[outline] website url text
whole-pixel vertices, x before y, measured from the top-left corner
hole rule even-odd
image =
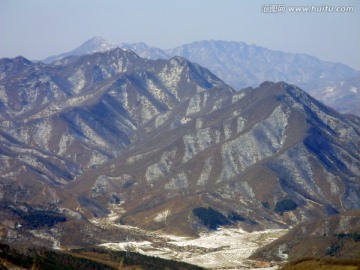
[[[264,13],[283,13],[287,12],[292,13],[343,13],[354,12],[354,6],[334,6],[324,5],[318,6],[314,5],[308,6],[287,6],[284,4],[267,4],[261,6],[261,12]]]

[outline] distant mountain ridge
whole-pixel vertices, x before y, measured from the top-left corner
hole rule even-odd
[[[354,114],[360,116],[360,73],[359,75],[330,83],[329,85],[323,88],[311,91],[310,93],[316,98],[328,105],[343,113],[349,113]]]
[[[275,51],[254,45],[249,45],[243,42],[236,42],[216,40],[205,40],[183,45],[172,49],[164,50],[146,44],[142,42],[129,44],[124,43],[118,44],[110,43],[100,38],[96,37],[88,41],[78,48],[71,52],[50,58],[46,59],[45,62],[59,60],[66,56],[86,54],[95,51],[100,51],[109,50],[118,47],[131,50],[135,52],[141,57],[151,59],[169,59],[175,56],[181,56],[208,68],[216,75],[237,90],[250,86],[257,86],[264,81],[285,81],[289,83],[297,85],[316,97],[327,105],[331,106],[344,113],[351,113],[359,115],[360,105],[356,101],[360,99],[360,91],[349,93],[350,88],[346,88],[346,83],[344,87],[341,83],[357,76],[360,73],[343,64],[323,61],[315,57],[303,54],[286,53],[279,51]],[[331,87],[333,92],[330,98],[328,93],[324,94]],[[348,98],[350,94],[353,98]]]
[[[120,48],[127,49],[131,50],[135,52],[141,57],[155,60],[160,59],[168,59],[175,55],[170,56],[167,52],[159,48],[152,46],[150,46],[143,42],[139,42],[141,43],[130,43],[132,44],[126,43],[120,43],[119,46]]]
[[[247,86],[256,86],[263,81],[285,81],[299,86],[306,90],[313,88],[320,85],[321,81],[334,80],[351,75],[355,75],[355,71],[346,65],[326,62],[312,56],[301,54],[286,53],[279,51],[274,51],[254,45],[248,45],[243,42],[232,42],[217,40],[205,40],[184,45],[167,51],[169,55],[179,55],[209,68],[222,79],[238,90]]]
[[[359,73],[348,66],[340,63],[334,63],[323,61],[313,56],[302,54],[287,53],[279,51],[275,51],[262,47],[254,45],[249,45],[243,42],[226,41],[218,40],[205,40],[182,45],[178,47],[165,50],[152,46],[150,46],[143,42],[137,43],[124,43],[118,44],[107,41],[99,37],[94,37],[73,51],[48,58],[44,62],[49,63],[49,60],[60,59],[72,55],[82,55],[90,53],[110,50],[118,47],[131,50],[138,54],[141,57],[154,60],[159,59],[169,59],[175,56],[181,56],[208,68],[218,76],[237,90],[250,86],[256,86],[265,81],[284,81],[298,85],[306,90],[316,89],[328,84],[330,82],[336,82],[341,79],[357,76]]]

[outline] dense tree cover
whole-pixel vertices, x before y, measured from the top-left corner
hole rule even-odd
[[[193,210],[193,214],[201,220],[204,225],[210,229],[215,230],[220,226],[226,225],[230,225],[232,222],[222,214],[210,207],[208,208],[200,207],[198,208],[194,208]]]
[[[112,268],[97,262],[82,258],[78,258],[68,254],[50,250],[43,249],[39,250],[32,250],[20,251],[12,248],[5,244],[0,244],[0,257],[6,261],[10,262],[14,265],[29,269],[49,269],[53,270],[80,269],[109,270],[114,268]]]
[[[2,201],[0,205],[0,211],[7,214],[15,217],[23,228],[30,229],[37,229],[45,227],[53,227],[58,223],[68,221],[65,215],[51,209],[44,209],[41,207],[36,207],[26,204],[20,204],[16,206],[6,201]]]
[[[360,242],[360,233],[341,233],[336,235],[338,239],[348,239],[352,240],[356,242]]]
[[[360,233],[341,233],[335,235],[337,239],[337,241],[327,248],[326,255],[329,256],[336,256],[341,251],[345,244],[345,243],[349,241],[360,242]]]
[[[286,212],[295,210],[298,206],[293,200],[289,199],[283,199],[285,200],[278,201],[276,204],[274,211],[280,214],[284,214],[282,213]]]
[[[304,258],[294,261],[292,261],[288,263],[281,268],[281,270],[322,270],[326,269],[327,270],[360,270],[360,259],[354,260],[350,260],[322,258],[323,259],[315,258]]]
[[[148,256],[133,252],[115,251],[99,248],[91,248],[71,250],[64,252],[45,249],[29,249],[21,251],[12,248],[8,245],[0,243],[0,258],[17,266],[29,269],[60,270],[73,269],[79,270],[83,269],[90,270],[104,270],[117,269],[121,267],[120,269],[159,270],[200,270],[204,268],[185,263]],[[4,265],[0,264],[0,269],[8,269]]]
[[[163,259],[158,257],[149,256],[142,254],[134,252],[122,251],[117,251],[101,248],[93,247],[91,248],[87,248],[72,250],[72,254],[87,254],[92,253],[96,254],[109,255],[111,259],[109,260],[116,262],[120,262],[123,266],[136,265],[141,267],[141,269],[150,270],[158,270],[162,269],[167,270],[200,270],[204,268],[181,262],[170,260]]]
[[[54,211],[49,211],[31,210],[33,211],[19,213],[19,216],[25,221],[24,225],[28,228],[33,229],[41,228],[46,226],[50,227],[54,226],[58,223],[60,222],[64,222],[67,220],[65,216],[59,213],[53,212]]]
[[[254,221],[244,217],[234,212],[230,212],[228,215],[228,219],[232,221],[233,222],[244,222],[251,225],[255,225],[258,224]]]

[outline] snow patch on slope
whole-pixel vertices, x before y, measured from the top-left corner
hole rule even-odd
[[[254,125],[251,131],[242,135],[235,139],[227,142],[223,144],[221,152],[223,161],[223,169],[219,181],[226,180],[234,176],[259,161],[278,152],[281,148],[286,138],[285,133],[287,126],[288,114],[284,112],[280,105],[278,106],[269,117],[258,124]]]
[[[165,176],[170,172],[171,164],[172,166],[172,161],[175,157],[176,153],[176,148],[175,150],[164,152],[161,157],[160,161],[148,167],[145,174],[146,181],[149,183],[154,183]]]

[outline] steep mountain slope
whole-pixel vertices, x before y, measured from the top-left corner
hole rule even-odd
[[[360,185],[359,118],[341,115],[313,99],[299,88],[283,83],[272,83],[268,82],[255,89],[248,89],[236,94],[218,91],[204,91],[181,103],[170,112],[161,114],[136,131],[134,136],[140,138],[115,159],[98,168],[96,172],[83,173],[69,188],[94,200],[104,207],[109,207],[115,196],[121,200],[123,208],[121,222],[149,229],[164,229],[174,233],[193,233],[203,226],[212,229],[222,225],[230,225],[238,222],[241,227],[249,230],[286,227],[311,218],[330,215],[360,206]],[[89,216],[94,215],[93,207],[74,197],[67,200],[67,207],[79,204],[88,211]]]
[[[1,178],[4,185],[4,200],[15,201],[18,193],[28,193],[28,196],[18,196],[29,203],[30,198],[39,201],[46,200],[57,201],[56,193],[52,189],[52,185],[64,185],[82,172],[116,156],[121,150],[132,142],[133,132],[152,118],[171,109],[180,102],[189,98],[196,93],[205,90],[221,90],[233,92],[233,90],[208,71],[181,58],[174,58],[167,61],[153,61],[140,58],[133,52],[116,49],[108,52],[86,55],[64,65],[47,65],[40,63],[34,64],[23,58],[9,59],[2,59],[0,63],[2,73],[0,82],[1,100],[1,131],[0,135],[1,153]],[[43,189],[43,196],[35,195]],[[47,189],[50,195],[46,194]]]

